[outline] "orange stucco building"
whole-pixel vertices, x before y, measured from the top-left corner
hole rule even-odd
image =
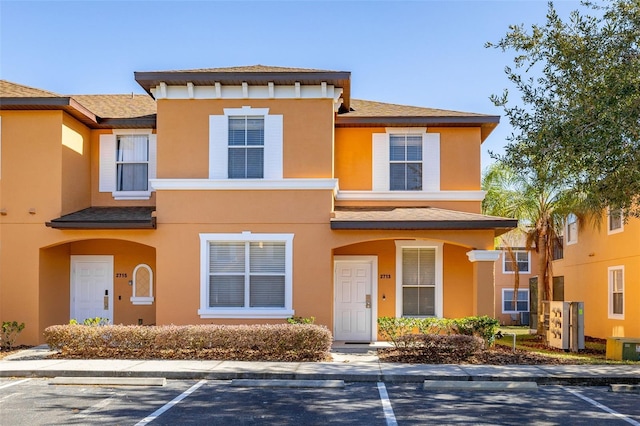
[[[494,237],[514,227],[517,221],[481,215],[480,146],[498,123],[500,117],[350,99],[350,72],[254,66],[183,71],[135,72],[135,78],[148,95],[81,95],[65,96],[4,81],[0,85],[0,320],[26,322],[21,343],[41,343],[44,327],[97,316],[121,324],[171,324],[281,322],[292,316],[315,317],[317,323],[327,325],[338,341],[371,341],[377,338],[376,319],[380,316],[427,316],[450,317],[494,313]]]
[[[554,299],[584,302],[584,323],[586,335],[602,338],[615,337],[640,337],[640,310],[637,305],[640,298],[640,218],[629,218],[626,223],[619,211],[605,211],[596,226],[590,223],[580,223],[576,217],[570,215],[565,226],[563,258],[554,261],[553,268],[554,280],[563,284],[563,294],[561,298],[554,295]]]

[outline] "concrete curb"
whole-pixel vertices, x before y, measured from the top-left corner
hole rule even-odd
[[[534,392],[538,390],[538,386],[536,382],[512,381],[449,381],[445,380],[441,381],[426,380],[423,384],[423,389],[430,391],[449,391],[453,390],[466,391],[499,391],[503,392],[507,391],[512,392]]]
[[[235,379],[231,381],[231,387],[248,387],[291,388],[344,388],[345,384],[344,380],[280,380],[276,379],[264,380],[240,379]]]
[[[487,382],[532,382],[538,385],[606,386],[613,384],[629,386],[640,386],[640,374],[632,376],[544,376],[534,375],[526,377],[511,377],[495,375],[462,375],[454,377],[450,375],[428,374],[380,374],[351,372],[347,370],[328,373],[319,371],[306,373],[294,372],[234,371],[222,371],[218,372],[202,370],[181,371],[159,370],[134,371],[94,370],[67,370],[7,369],[0,372],[0,377],[26,377],[35,378],[76,377],[83,378],[90,377],[113,378],[154,378],[163,377],[170,380],[237,380],[241,379],[252,380],[340,380],[346,382],[421,383],[425,381],[447,381],[460,383]]]
[[[55,377],[48,383],[51,385],[87,385],[110,386],[166,386],[166,378],[162,377],[81,377]]]

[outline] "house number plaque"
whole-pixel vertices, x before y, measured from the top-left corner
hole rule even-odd
[[[116,273],[115,276],[117,278],[127,278],[128,276],[128,274],[126,273]]]
[[[391,279],[391,274],[380,274],[380,279]]]

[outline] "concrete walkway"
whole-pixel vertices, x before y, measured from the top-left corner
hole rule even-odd
[[[467,381],[531,381],[542,384],[595,385],[624,384],[640,385],[640,364],[634,365],[508,365],[504,366],[484,365],[458,365],[408,364],[379,362],[374,349],[365,347],[357,349],[336,345],[332,351],[333,362],[268,362],[177,360],[75,360],[46,358],[51,353],[45,345],[30,349],[0,360],[0,377],[161,377],[169,379],[208,379],[212,380],[253,379],[310,380],[343,380],[349,382],[379,381],[388,382],[422,382],[426,380]]]

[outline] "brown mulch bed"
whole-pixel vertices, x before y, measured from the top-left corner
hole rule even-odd
[[[14,346],[13,348],[9,349],[0,349],[0,359],[2,359],[8,356],[18,352],[22,350],[31,348],[32,346],[21,345],[19,346]]]
[[[578,364],[582,363],[579,359],[573,358],[569,359],[565,358],[558,358],[537,353],[520,350],[513,352],[511,348],[497,345],[489,349],[483,351],[466,360],[452,359],[438,360],[441,362],[435,362],[422,354],[419,349],[408,349],[400,350],[393,348],[378,349],[378,354],[381,361],[386,362],[413,363],[418,363],[431,364],[435,363],[444,364],[477,364],[500,365],[520,364],[521,365],[541,365]]]

